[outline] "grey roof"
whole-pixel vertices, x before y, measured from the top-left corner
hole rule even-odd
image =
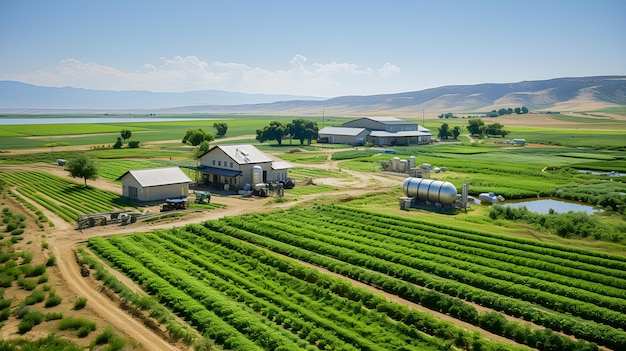
[[[268,155],[262,152],[254,146],[250,144],[242,144],[238,145],[217,145],[212,149],[207,152],[211,152],[214,148],[218,148],[240,165],[245,164],[252,164],[269,162],[273,161]]]
[[[430,133],[425,132],[421,131],[402,131],[396,132],[376,131],[372,131],[369,136],[376,137],[411,137],[428,136],[432,136],[432,134]]]
[[[392,117],[364,117],[364,119],[368,119],[385,124],[416,124],[415,122],[404,120],[398,118]]]
[[[272,161],[271,168],[274,170],[288,169],[293,167],[294,166],[290,163],[286,161],[274,161],[273,163]]]
[[[352,136],[356,136],[366,130],[365,128],[340,127],[323,127],[317,134],[333,135]]]
[[[166,167],[164,168],[157,168],[134,170],[129,170],[117,179],[118,181],[128,174],[129,174],[143,187],[148,187],[186,183],[190,183],[193,181],[178,167]]]

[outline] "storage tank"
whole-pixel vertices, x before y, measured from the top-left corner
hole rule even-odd
[[[406,173],[408,169],[408,161],[404,159],[403,159],[399,161],[399,172],[404,173]]]
[[[252,181],[251,183],[256,185],[263,182],[263,170],[261,166],[255,165],[252,169]]]
[[[392,170],[394,171],[398,171],[399,169],[399,163],[400,159],[397,157],[393,157],[391,160]]]
[[[414,168],[415,166],[415,156],[410,156],[409,159],[409,169]]]
[[[440,203],[444,205],[449,205],[453,204],[457,197],[457,189],[452,183],[436,180],[410,177],[405,179],[402,185],[403,192],[408,197],[417,197],[418,200],[423,201],[427,201],[433,203]]]

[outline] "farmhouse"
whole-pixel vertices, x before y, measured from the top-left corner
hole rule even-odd
[[[292,167],[291,164],[285,161],[275,160],[252,145],[248,144],[242,144],[240,145],[218,145],[213,147],[200,157],[200,165],[194,168],[196,171],[196,182],[203,184],[226,189],[241,189],[246,184],[253,184],[259,182],[265,183],[279,181],[285,181],[288,177],[288,169]]]
[[[122,195],[131,199],[135,199],[141,201],[153,201],[184,196],[188,196],[189,184],[193,181],[178,167],[168,167],[164,168],[160,168],[133,170],[128,171],[116,179],[122,181]]]
[[[424,144],[430,143],[432,135],[429,130],[415,123],[392,117],[366,117],[344,123],[341,127],[326,127],[319,131],[319,137],[318,142],[323,143],[341,143],[355,145],[363,145],[366,141],[376,145],[386,146]]]

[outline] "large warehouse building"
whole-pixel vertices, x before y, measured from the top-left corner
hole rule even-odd
[[[392,117],[366,117],[344,123],[341,127],[326,127],[318,132],[319,137],[317,142],[321,143],[348,144],[357,146],[363,145],[367,142],[376,145],[386,146],[427,144],[431,142],[432,135],[428,129],[420,126],[416,123]]]

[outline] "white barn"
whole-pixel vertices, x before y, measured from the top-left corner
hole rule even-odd
[[[288,169],[293,166],[288,162],[275,159],[264,153],[251,144],[242,144],[238,145],[218,145],[213,147],[200,157],[200,165],[192,168],[197,171],[196,180],[197,183],[222,188],[228,185],[229,190],[240,189],[246,184],[253,184],[253,174],[255,171],[259,173],[259,181],[264,183],[282,181],[288,180]]]
[[[168,198],[187,197],[189,190],[189,184],[193,181],[178,167],[166,167],[164,168],[158,168],[134,170],[129,170],[117,179],[122,181],[122,195],[128,198],[145,202],[152,201],[163,200]]]

